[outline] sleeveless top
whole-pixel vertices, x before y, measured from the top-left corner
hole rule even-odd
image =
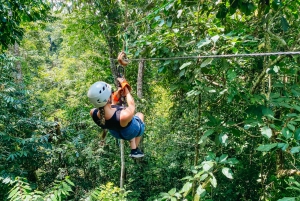
[[[105,125],[103,125],[100,123],[100,119],[98,118],[97,114],[99,110],[97,109],[95,109],[92,116],[93,120],[97,125],[103,129],[115,130],[118,131],[126,128],[130,125],[132,121],[130,121],[126,127],[122,127],[120,124],[120,114],[122,109],[123,111],[124,107],[118,105],[114,105],[111,107],[116,108],[116,110],[112,116],[109,120],[105,120]]]

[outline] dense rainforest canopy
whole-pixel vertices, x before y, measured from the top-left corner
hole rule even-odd
[[[300,200],[300,54],[279,54],[283,52],[297,52],[300,48],[300,0],[197,0],[149,0],[145,1],[71,0],[0,0],[0,200],[68,200],[81,201],[85,200],[172,201],[222,200],[231,201],[269,200],[292,201]],[[146,129],[141,147],[146,157],[135,160],[128,157],[129,143],[124,141],[125,157],[121,153],[121,143],[108,134],[104,138],[102,130],[94,124],[89,115],[92,105],[88,102],[87,93],[90,84],[100,80],[116,85],[117,55],[124,50],[129,60],[126,70],[126,78],[132,87],[138,111],[145,114]]]

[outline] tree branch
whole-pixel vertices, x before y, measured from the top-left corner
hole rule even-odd
[[[266,70],[272,66],[279,62],[285,58],[285,56],[278,56],[275,60],[265,67],[261,73],[258,77],[253,85],[253,87],[251,89],[250,93],[253,94],[256,89],[263,79],[266,73]]]
[[[277,175],[277,177],[295,176],[294,175],[300,176],[300,172],[299,170],[291,169],[287,170],[281,169],[282,170],[278,170]]]

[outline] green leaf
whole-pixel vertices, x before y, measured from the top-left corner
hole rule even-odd
[[[232,165],[238,164],[239,162],[239,160],[235,158],[231,158],[227,159],[226,163]]]
[[[217,181],[213,174],[211,173],[209,174],[211,175],[210,182],[215,189],[217,186]]]
[[[208,176],[208,174],[206,173],[202,175],[201,174],[200,181],[201,181],[205,180]]]
[[[222,172],[227,178],[232,179],[233,179],[233,174],[230,168],[224,167],[223,169],[222,167]]]
[[[209,151],[208,154],[208,156],[206,158],[207,161],[214,160],[215,160],[216,156],[217,155],[213,152]]]
[[[167,20],[167,26],[170,27],[172,26],[172,18],[170,16]]]
[[[293,104],[292,107],[293,108],[300,112],[300,106]]]
[[[291,91],[294,95],[296,97],[300,97],[300,92],[296,90],[292,89],[291,90]]]
[[[284,197],[284,198],[277,200],[280,201],[295,201],[295,197]]]
[[[162,19],[159,24],[160,27],[164,25],[165,23],[166,22]]]
[[[19,188],[15,186],[16,187],[13,187],[11,192],[10,193],[8,197],[8,199],[14,197],[12,196],[16,196],[14,195],[19,191],[17,190],[21,190]]]
[[[207,172],[211,169],[212,169],[212,168],[214,165],[214,163],[210,161],[204,161],[203,163],[202,161],[203,169],[203,170]]]
[[[223,133],[224,134],[220,134],[219,137],[219,141],[225,146],[227,146],[228,140],[228,135]]]
[[[219,35],[216,35],[212,37],[211,39],[215,44],[217,42],[220,37]]]
[[[184,192],[183,196],[185,197],[189,194],[192,189],[192,183],[191,182],[187,182],[187,184],[186,182],[181,191],[182,192]]]
[[[184,76],[185,74],[185,69],[184,69],[180,71],[179,76],[180,77]]]
[[[181,18],[180,17],[183,11],[182,9],[181,9],[177,11],[177,18]]]
[[[274,112],[269,108],[264,107],[262,110],[263,115],[269,117],[274,118]]]
[[[294,137],[296,140],[300,140],[300,128],[299,128],[297,129],[296,130],[294,136]]]
[[[233,70],[235,69],[229,69],[227,73],[227,77],[229,81],[233,81],[235,79],[237,75],[235,71]]]
[[[219,161],[220,163],[224,163],[228,157],[228,154],[222,154],[219,159]]]
[[[205,40],[201,40],[197,45],[198,48],[200,48],[207,45],[211,43],[211,40],[207,39],[203,39]]]
[[[179,69],[181,70],[188,66],[192,64],[192,62],[187,62],[183,64],[182,64]]]
[[[262,127],[261,130],[261,134],[265,137],[269,139],[269,137],[270,139],[272,135],[272,131],[269,127],[265,126],[266,127]]]
[[[291,190],[295,190],[300,192],[300,188],[294,187],[288,187],[285,189]]]
[[[206,131],[205,131],[203,135],[207,137],[214,133],[214,129],[210,129]]]
[[[289,144],[285,143],[278,143],[277,147],[282,149],[284,152],[289,146]]]
[[[285,115],[288,117],[298,117],[299,115],[295,113],[289,113]]]
[[[287,126],[290,130],[294,131],[295,130],[295,126],[289,123],[288,122]]]
[[[293,154],[295,153],[299,153],[300,151],[300,146],[296,146],[298,147],[292,147],[290,152]]]
[[[162,192],[161,194],[160,192],[160,196],[164,197],[165,198],[169,198],[171,196],[167,193]]]
[[[271,143],[273,144],[268,144],[260,145],[256,150],[260,151],[267,152],[276,147],[277,145],[277,143]]]
[[[199,185],[196,191],[196,195],[201,196],[199,197],[204,197],[206,193],[206,190],[202,188],[202,185]],[[193,200],[195,201],[195,199]]]
[[[165,66],[161,66],[158,70],[159,73],[163,73],[167,71],[166,70]]]
[[[212,133],[213,135],[214,129],[210,129],[206,131],[205,131],[203,135],[203,137],[202,135],[198,143],[201,144],[205,142],[208,136],[210,136]]]
[[[203,62],[202,63],[200,66],[201,68],[205,67],[210,64],[211,64],[211,63],[213,60],[213,58],[208,58]]]
[[[283,31],[288,31],[289,27],[288,21],[287,21],[285,17],[281,17],[281,24]]]
[[[69,177],[68,175],[65,179],[65,181],[71,185],[71,186],[75,186],[75,185],[69,178]]]
[[[173,196],[176,192],[176,188],[172,188],[168,193],[169,195]]]
[[[289,129],[285,127],[286,128],[283,128],[281,132],[286,139],[288,139],[292,137],[293,135],[293,134]]]

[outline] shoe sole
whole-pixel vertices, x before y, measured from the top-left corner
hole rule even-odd
[[[129,157],[136,158],[140,158],[145,156],[143,155],[129,155]]]

